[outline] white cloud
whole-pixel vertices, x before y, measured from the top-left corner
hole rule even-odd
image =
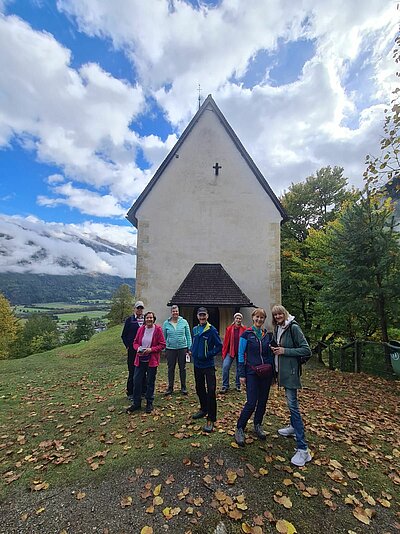
[[[136,154],[142,140],[129,129],[130,122],[142,112],[145,101],[142,89],[125,81],[114,78],[97,64],[89,63],[76,70],[70,66],[71,52],[60,44],[50,34],[33,30],[27,23],[16,17],[0,15],[0,70],[1,74],[0,85],[0,145],[6,147],[15,136],[26,150],[33,150],[40,161],[59,166],[68,179],[99,188],[105,188],[119,201],[126,200],[126,191],[130,189],[137,195],[149,179],[148,173],[142,171],[135,163]],[[131,185],[135,180],[140,183]]]
[[[298,181],[324,165],[344,165],[346,174],[360,186],[365,154],[376,151],[380,138],[383,116],[381,103],[388,100],[393,89],[395,66],[390,54],[397,28],[396,3],[383,0],[336,0],[326,3],[315,0],[294,2],[255,0],[246,3],[233,0],[222,0],[217,7],[202,6],[197,9],[182,0],[172,2],[129,0],[109,3],[98,0],[58,0],[58,7],[74,16],[80,29],[91,35],[108,38],[134,62],[142,84],[151,90],[173,124],[182,130],[196,109],[196,86],[200,81],[204,95],[211,92],[239,136],[277,193],[294,181]],[[282,42],[294,41],[301,38],[312,39],[315,44],[315,56],[305,64],[297,82],[276,88],[269,85],[267,72],[262,83],[247,90],[240,81],[258,51],[278,52]],[[360,81],[348,78],[358,64],[368,69],[368,78]]]
[[[74,224],[50,223],[45,222],[32,216],[26,217],[0,215],[0,232],[6,236],[1,240],[0,271],[5,272],[24,272],[54,274],[77,274],[96,273],[127,277],[134,277],[135,261],[133,249],[136,243],[136,233],[131,226],[104,225],[99,223],[86,222],[82,225]]]

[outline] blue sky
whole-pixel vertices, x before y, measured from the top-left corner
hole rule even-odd
[[[94,223],[101,233],[102,224],[121,241],[135,245],[135,231],[124,217],[197,109],[198,83],[204,99],[210,92],[276,194],[325,165],[342,165],[351,184],[361,185],[365,154],[377,152],[383,124],[383,109],[396,85],[395,70],[391,57],[398,13],[396,4],[381,0],[354,1],[334,0],[328,5],[320,0],[306,0],[293,3],[256,0],[246,3],[232,1],[136,0],[26,0],[22,1],[0,0],[0,171],[0,212],[4,217],[35,218],[42,224],[56,223],[78,227]]]

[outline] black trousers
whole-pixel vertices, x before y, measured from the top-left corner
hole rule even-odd
[[[127,391],[127,396],[134,396],[134,378],[135,368],[134,363],[136,355],[136,350],[132,347],[127,348],[127,364],[128,368]],[[143,374],[142,391],[145,392],[146,390],[146,373]]]
[[[216,372],[215,367],[201,368],[194,366],[194,374],[195,378],[196,392],[199,398],[200,406],[201,411],[208,414],[208,419],[214,422],[216,421],[217,410],[216,395]]]
[[[127,348],[127,364],[128,368],[127,391],[127,396],[131,396],[133,395],[134,385],[134,370],[135,372],[134,362],[136,355],[136,350],[133,349],[133,346]]]
[[[139,366],[135,367],[134,382],[134,399],[133,403],[136,407],[141,405],[142,394],[144,391],[147,404],[152,404],[154,400],[155,381],[157,372],[157,367],[149,367],[148,362],[140,362]],[[143,390],[143,382],[147,377],[146,386]]]
[[[178,362],[179,369],[181,389],[186,389],[186,355],[187,349],[183,348],[181,349],[166,349],[166,356],[168,367],[168,389],[172,391],[174,387],[175,371],[176,365]]]

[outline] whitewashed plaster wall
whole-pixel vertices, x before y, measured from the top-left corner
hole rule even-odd
[[[281,215],[267,193],[262,187],[219,120],[212,108],[206,109],[150,192],[136,212],[138,224],[137,268],[136,279],[137,287],[136,296],[144,300],[147,309],[155,310],[159,324],[169,316],[167,304],[195,263],[220,263],[254,304],[266,308],[268,313],[273,304],[280,301],[281,290],[280,267],[280,227]],[[252,310],[242,310],[246,324],[251,324],[250,315]],[[213,168],[217,161],[222,166],[217,177]]]

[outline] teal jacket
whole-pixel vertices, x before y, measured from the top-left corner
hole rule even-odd
[[[222,350],[222,342],[216,328],[207,322],[204,329],[199,325],[193,328],[193,340],[191,349],[194,366],[200,368],[204,368],[215,367],[215,356]]]
[[[289,322],[281,336],[280,340],[280,344],[285,350],[284,354],[276,358],[277,362],[277,371],[278,385],[290,389],[299,389],[302,387],[300,377],[301,372],[300,357],[311,355],[311,350],[307,341],[300,327],[294,320]],[[273,340],[277,341],[277,335],[278,327],[274,328]]]
[[[190,349],[192,342],[189,325],[187,321],[183,317],[179,316],[177,321],[176,328],[171,323],[170,319],[166,320],[163,324],[162,330],[166,341],[166,349],[181,349],[185,348]]]

